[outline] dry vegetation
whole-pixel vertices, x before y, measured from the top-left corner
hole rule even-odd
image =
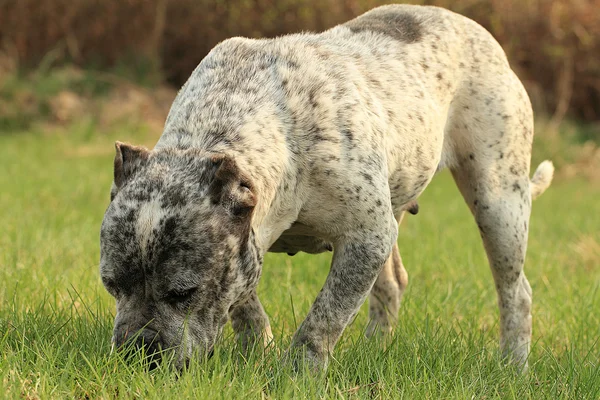
[[[232,36],[269,37],[302,30],[321,31],[371,8],[391,1],[378,0],[125,0],[1,0],[0,5],[0,45],[5,58],[0,63],[15,66],[44,68],[57,62],[69,61],[81,65],[103,68],[123,64],[146,76],[165,77],[170,83],[180,84],[203,57],[217,42]],[[590,121],[600,119],[600,4],[597,0],[413,0],[408,2],[443,6],[475,19],[491,31],[507,51],[512,62],[525,82],[537,108],[554,116],[554,126],[567,114]]]
[[[195,66],[216,43],[230,36],[270,37],[303,30],[320,31],[386,2],[381,0],[211,0],[0,0],[0,133],[31,130],[40,125],[44,131],[58,131],[71,124],[87,124],[90,132],[108,132],[125,122],[133,130],[143,125],[155,136],[159,134],[177,87],[184,81]],[[440,5],[471,17],[489,29],[506,49],[512,64],[524,82],[536,109],[538,118],[534,157],[552,158],[563,177],[583,176],[591,181],[600,182],[600,45],[600,0],[412,0],[416,3]]]

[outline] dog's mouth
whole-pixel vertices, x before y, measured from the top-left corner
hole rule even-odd
[[[191,365],[192,361],[195,358],[191,357],[188,356],[183,358],[181,362],[176,364],[175,367],[178,373],[178,374],[182,373],[187,370],[189,370]],[[211,359],[214,355],[214,346],[212,346],[206,353],[205,360],[207,360]]]
[[[138,339],[130,341],[116,348],[116,351],[122,354],[125,359],[130,362],[138,362],[135,360],[141,360],[143,367],[149,371],[155,370],[164,360],[168,359],[168,355],[169,349],[163,349],[162,344],[154,340],[146,341]],[[112,345],[111,352],[115,350],[115,344]]]
[[[140,363],[142,367],[148,371],[156,370],[159,366],[176,369],[179,373],[189,369],[193,360],[206,361],[212,358],[215,353],[215,343],[202,349],[190,349],[189,353],[182,350],[186,347],[183,343],[178,345],[167,347],[161,339],[157,331],[142,331],[128,339],[124,343],[118,344],[113,336],[111,340],[111,346],[109,354],[118,353],[129,363]]]

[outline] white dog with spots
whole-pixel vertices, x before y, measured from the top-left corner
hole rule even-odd
[[[305,33],[261,40],[234,38],[219,43],[200,64],[175,99],[162,136],[153,151],[118,143],[115,161],[115,185],[101,231],[101,274],[106,287],[117,299],[114,341],[120,345],[127,341],[129,332],[141,330],[137,345],[179,349],[178,360],[183,364],[195,350],[210,351],[223,324],[231,317],[234,328],[246,345],[272,339],[268,319],[255,293],[264,254],[269,251],[316,253],[333,249],[333,261],[327,280],[294,337],[292,349],[303,349],[308,360],[323,366],[344,329],[371,293],[369,333],[391,330],[408,279],[396,246],[398,222],[439,170],[449,168],[479,227],[496,284],[500,314],[500,342],[503,353],[525,366],[531,339],[531,289],[523,271],[532,198],[542,193],[552,181],[552,163],[542,162],[531,181],[529,177],[533,125],[532,110],[526,91],[508,64],[504,51],[487,31],[469,19],[440,8],[402,5],[383,6],[320,34]]]

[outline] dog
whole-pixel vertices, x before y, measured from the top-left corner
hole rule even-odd
[[[323,287],[292,340],[290,353],[319,368],[326,366],[328,355],[367,297],[371,295],[368,334],[391,331],[408,278],[396,244],[399,222],[405,209],[410,209],[437,172],[448,168],[477,222],[495,282],[500,313],[500,346],[504,356],[525,368],[531,342],[531,289],[523,271],[532,201],[552,183],[553,165],[545,160],[529,180],[533,124],[532,108],[528,96],[497,41],[476,22],[442,8],[406,5],[390,5],[376,8],[348,22],[321,33],[301,33],[270,39],[231,38],[220,43],[202,60],[173,102],[162,135],[153,150],[117,142],[111,200],[102,223],[100,273],[105,288],[117,299],[113,343],[119,348],[130,343],[155,355],[160,349],[170,349],[180,367],[195,353],[210,353],[222,327],[229,320],[244,346],[267,345],[272,339],[269,321],[256,293],[266,251],[318,253],[333,250],[332,266]]]

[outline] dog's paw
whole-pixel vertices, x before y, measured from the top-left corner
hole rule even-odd
[[[302,346],[292,345],[285,353],[282,358],[282,362],[284,366],[290,368],[295,373],[302,373],[306,372],[318,375],[325,372],[327,368],[329,358],[327,353],[318,352],[306,345]]]

